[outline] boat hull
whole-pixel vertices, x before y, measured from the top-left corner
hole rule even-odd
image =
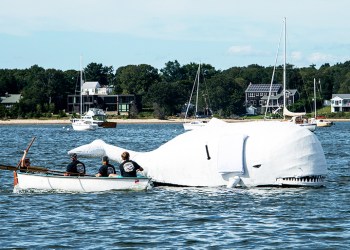
[[[196,120],[196,121],[187,122],[183,123],[184,130],[191,130],[203,127],[209,122],[205,121],[200,121]]]
[[[114,190],[145,190],[149,187],[150,183],[150,179],[145,177],[130,178],[120,177],[91,177],[83,176],[85,177],[73,176],[60,176],[40,174],[22,173],[17,173],[17,179],[15,188],[18,190],[36,190],[57,191],[80,192],[100,192]]]
[[[100,124],[99,123],[99,127],[106,128],[116,128],[117,124],[116,122],[112,122],[106,121],[104,122]]]
[[[73,119],[72,122],[72,126],[75,131],[80,131],[97,130],[95,129],[99,126],[96,124],[94,124],[88,121],[86,121],[82,119]]]

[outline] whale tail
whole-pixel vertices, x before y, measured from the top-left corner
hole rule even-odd
[[[119,162],[121,162],[121,156],[120,156],[122,152],[127,151],[123,148],[122,148],[105,143],[103,140],[97,139],[90,143],[85,145],[80,146],[69,151],[68,150],[68,154],[72,154],[75,153],[82,157],[100,157],[107,156],[112,160]],[[130,154],[136,154],[136,152],[128,150]]]

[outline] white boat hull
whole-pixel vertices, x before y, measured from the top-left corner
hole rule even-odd
[[[36,190],[57,191],[80,192],[98,192],[114,190],[145,190],[149,187],[150,183],[150,179],[145,177],[130,178],[120,177],[91,177],[83,176],[85,177],[73,176],[60,176],[40,174],[22,173],[17,173],[17,185],[14,186],[18,190]]]
[[[75,131],[81,131],[96,130],[98,127],[98,125],[82,119],[73,119],[72,122],[72,126]]]
[[[316,129],[316,124],[306,123],[304,124],[296,124],[311,131],[312,132],[314,132]]]
[[[184,130],[191,130],[203,127],[209,122],[205,121],[201,121],[197,120],[195,121],[187,122],[183,123]]]

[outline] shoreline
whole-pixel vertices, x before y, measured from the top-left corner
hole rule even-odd
[[[46,124],[61,124],[68,125],[72,122],[68,119],[13,119],[9,119],[7,120],[0,120],[0,125],[32,125],[39,124],[37,125]],[[184,123],[184,119],[176,118],[174,119],[161,120],[157,119],[110,119],[107,121],[115,122],[118,124],[161,124]],[[229,123],[238,122],[261,121],[265,120],[259,119],[248,119],[244,120],[226,119],[220,119]],[[333,122],[350,122],[350,119],[326,119]],[[269,121],[279,121],[278,119],[268,120]]]

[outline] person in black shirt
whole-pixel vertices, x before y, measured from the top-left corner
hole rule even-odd
[[[121,175],[121,176],[126,177],[137,177],[137,171],[143,171],[143,169],[139,164],[134,161],[130,160],[130,154],[127,152],[123,152],[121,155],[121,157],[123,161],[120,165],[119,167]]]
[[[77,153],[76,155],[75,153],[71,155],[71,163],[68,164],[66,168],[66,173],[63,175],[69,176],[73,175],[74,176],[81,175],[85,175],[86,173],[85,167],[84,163],[83,163],[78,160],[77,159]]]
[[[114,176],[116,174],[115,167],[113,165],[109,164],[109,160],[108,156],[104,156],[102,159],[102,161],[103,165],[99,168],[98,174],[97,172],[96,177],[105,177]]]

